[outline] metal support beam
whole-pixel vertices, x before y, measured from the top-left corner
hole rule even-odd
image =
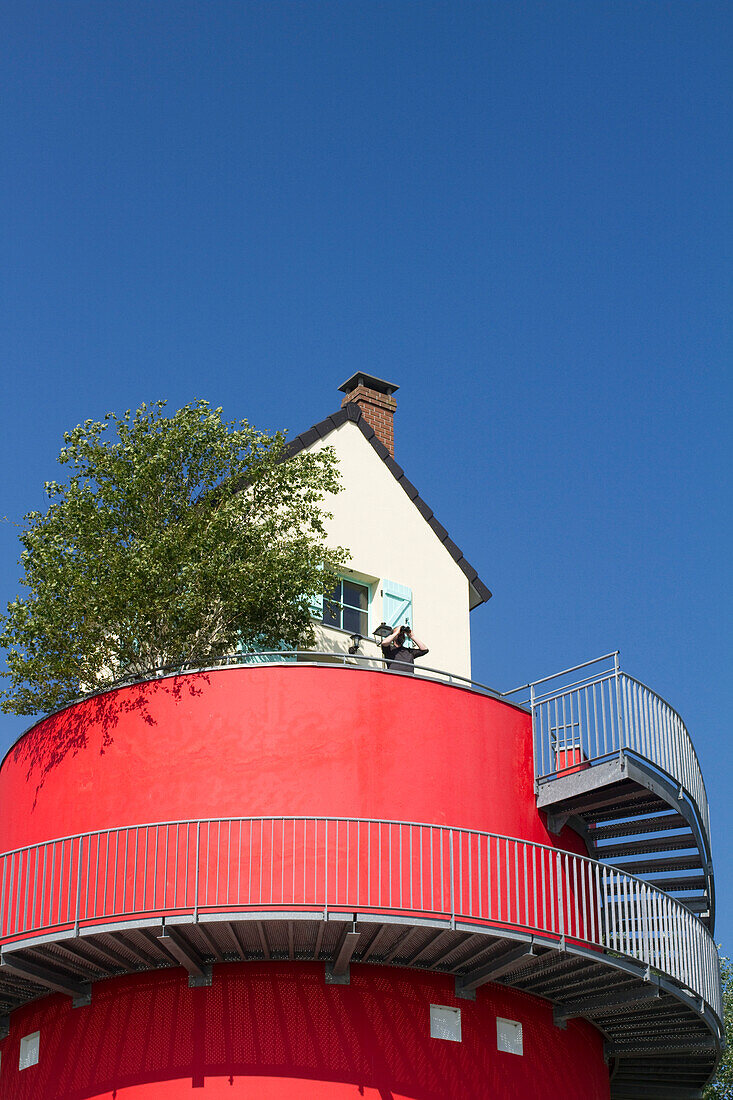
[[[350,984],[350,961],[357,943],[360,938],[360,934],[356,929],[356,923],[352,922],[351,930],[345,930],[338,947],[334,961],[325,963],[325,980],[327,984],[335,984],[346,985]]]
[[[115,937],[123,947],[146,968],[153,968],[159,964],[159,960],[152,955],[146,952],[138,944],[131,942],[131,937],[126,936],[119,933]]]
[[[384,958],[382,962],[389,963],[396,957],[400,950],[413,934],[416,928],[412,927],[400,936],[388,954]]]
[[[498,941],[487,936],[477,937],[486,941],[475,951],[467,957],[461,960],[450,968],[450,972],[454,973],[459,970],[468,966],[477,959],[484,955],[495,947]]]
[[[381,924],[375,934],[362,956],[362,962],[367,962],[370,956],[375,949],[380,940],[384,934],[387,926],[385,924]]]
[[[106,962],[112,964],[113,969],[131,970],[130,959],[125,959],[122,955],[106,946],[101,946],[93,937],[84,942],[92,951],[98,953]]]
[[[346,932],[343,937],[332,968],[333,975],[339,976],[345,973],[348,968],[357,944],[360,938],[360,933],[357,931],[354,923],[351,930]]]
[[[429,940],[425,946],[418,950],[418,952],[409,959],[409,965],[413,966],[425,955],[430,953],[435,946],[447,935],[449,930],[443,929],[435,933]]]
[[[533,943],[523,943],[502,955],[486,965],[467,975],[456,979],[456,989],[464,992],[471,992],[487,982],[495,980],[515,966],[517,962],[525,957],[536,954]]]
[[[269,947],[262,923],[261,921],[257,921],[256,926],[263,952],[265,960],[270,960],[271,957]]]
[[[56,956],[60,955],[68,958],[73,966],[77,968],[81,967],[88,971],[92,971],[101,972],[102,976],[109,976],[109,968],[91,958],[80,951],[71,949],[67,943],[54,943],[54,949]],[[59,962],[58,958],[49,960],[53,963],[54,961]],[[77,945],[83,941],[76,941]]]
[[[211,985],[211,967],[204,965],[200,958],[186,943],[177,931],[172,926],[167,926],[157,937],[159,942],[175,960],[189,972],[189,986]]]
[[[51,990],[70,996],[75,1007],[89,1004],[91,1000],[91,985],[87,983],[76,982],[57,972],[36,965],[27,961],[15,958],[10,954],[3,952],[0,958],[0,976],[4,974],[13,974]]]
[[[203,924],[198,924],[197,931],[203,938],[210,949],[212,954],[217,962],[224,962],[223,956],[210,930]]]
[[[325,923],[321,921],[319,924],[316,939],[313,955],[314,960],[318,960],[320,955],[323,936],[325,928]]]
[[[556,814],[549,812],[547,814],[547,825],[548,829],[552,834],[557,835],[561,832],[571,815],[570,812],[566,812]]]
[[[228,921],[225,926],[234,944],[240,960],[244,961],[247,954],[240,937],[232,922]]]

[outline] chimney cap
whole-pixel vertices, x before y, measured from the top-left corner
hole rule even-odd
[[[361,385],[387,395],[392,395],[399,387],[391,383],[362,372],[358,372],[352,376],[337,389],[342,392],[348,394]]]

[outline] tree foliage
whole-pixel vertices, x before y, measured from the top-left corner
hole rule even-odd
[[[733,1100],[733,969],[730,958],[721,955],[720,962],[723,1002],[724,1028],[726,1046],[715,1076],[712,1081],[703,1092],[703,1100]]]
[[[0,694],[3,710],[23,714],[56,709],[87,691],[101,689],[124,676],[144,675],[169,663],[195,665],[234,650],[240,642],[267,648],[313,644],[309,600],[332,588],[347,551],[325,546],[323,497],[340,489],[335,455],[330,448],[286,458],[284,434],[259,432],[246,421],[227,422],[202,399],[166,417],[162,401],[119,416],[109,413],[101,423],[89,420],[65,434],[59,462],[70,470],[66,482],[47,482],[48,511],[28,513],[21,535],[24,596],[16,597],[0,620],[0,643],[6,648],[8,688]]]

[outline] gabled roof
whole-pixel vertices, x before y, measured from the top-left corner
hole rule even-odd
[[[353,421],[379,456],[467,578],[472,591],[471,608],[490,600],[492,593],[479,577],[475,568],[467,561],[459,547],[451,540],[446,530],[438,521],[429,507],[420,496],[417,489],[407,478],[403,470],[390,454],[366,420],[358,404],[348,403],[338,411],[294,438],[286,445],[286,457],[291,457],[328,435],[347,421]]]

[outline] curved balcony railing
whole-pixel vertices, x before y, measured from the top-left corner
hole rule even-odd
[[[468,689],[531,711],[533,717],[535,772],[538,781],[553,779],[556,775],[626,752],[634,753],[671,778],[689,797],[696,810],[709,844],[710,827],[708,801],[699,761],[688,732],[679,714],[663,699],[639,681],[620,671],[616,652],[505,693],[462,676],[421,664],[408,674],[387,666],[383,657],[330,651],[298,650],[236,652],[207,661],[205,665],[177,662],[148,671],[144,675],[122,678],[99,690],[103,693],[151,679],[237,667],[272,665],[314,665],[384,672],[394,676],[437,682]],[[610,660],[613,666],[599,674],[592,672],[569,684],[569,675]],[[85,699],[101,692],[92,692]]]
[[[541,782],[578,765],[590,764],[627,751],[636,754],[672,779],[690,797],[709,839],[709,807],[700,765],[692,741],[681,717],[666,701],[641,682],[620,670],[616,652],[505,693],[460,675],[421,664],[408,674],[387,666],[383,657],[329,651],[299,650],[239,652],[211,660],[203,667],[178,662],[144,674],[146,679],[226,668],[271,665],[322,665],[383,672],[393,675],[434,681],[469,689],[532,711],[536,776]],[[594,670],[569,684],[569,675],[611,661],[611,667],[597,674]],[[132,677],[116,681],[106,691],[139,682],[139,678]]]
[[[649,762],[685,792],[696,809],[707,839],[710,832],[708,800],[699,761],[688,732],[679,714],[662,698],[641,682],[621,671],[616,653],[525,686],[509,695],[522,691],[533,713],[536,776],[541,781],[615,755],[630,752]],[[568,684],[569,675],[589,668],[590,672]],[[600,662],[612,662],[611,667],[598,673],[592,670]]]
[[[81,935],[105,924],[183,916],[196,921],[206,915],[240,919],[300,915],[370,914],[440,922],[445,926],[540,937],[564,950],[589,949],[612,961],[626,959],[688,991],[722,1018],[716,946],[705,926],[679,902],[635,877],[587,858],[540,844],[466,829],[367,819],[268,817],[173,822],[112,829],[73,836],[8,852],[1,856],[0,941],[5,949],[63,933]]]
[[[222,669],[274,665],[289,666],[322,666],[384,672],[394,676],[437,682],[464,688],[497,699],[505,698],[500,691],[461,675],[422,664],[416,665],[404,672],[395,667],[389,668],[384,657],[329,650],[303,650],[287,649],[238,652],[208,659],[203,664],[183,661],[177,661],[136,674],[127,675],[87,693],[58,709],[61,711],[95,696],[150,680],[174,676],[208,672]],[[526,710],[525,705],[509,699],[513,705]],[[57,711],[51,711],[44,719]]]

